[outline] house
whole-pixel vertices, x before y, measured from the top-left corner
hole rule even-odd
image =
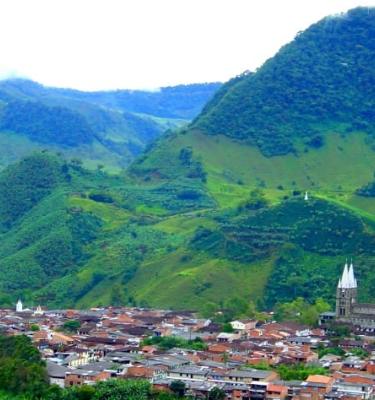
[[[213,389],[218,386],[217,384],[210,382],[204,381],[206,382],[196,381],[190,381],[186,382],[186,391],[185,395],[192,398],[199,399],[208,399],[209,397],[209,392]]]
[[[234,331],[239,331],[244,333],[248,333],[250,330],[255,329],[257,322],[256,320],[237,320],[230,322],[230,324]]]
[[[288,393],[288,387],[283,385],[271,383],[269,383],[266,390],[266,399],[269,400],[283,400],[287,397]]]
[[[365,400],[374,398],[374,388],[371,384],[358,383],[336,382],[333,389],[333,392],[340,395],[345,396],[344,398],[349,398],[356,397]]]
[[[53,362],[49,361],[48,360],[46,364],[48,377],[49,378],[49,382],[52,386],[54,384],[62,388],[64,388],[65,384],[65,379],[66,373],[70,371],[69,369],[63,366],[61,366]]]
[[[142,365],[137,365],[135,366],[129,366],[124,376],[125,378],[129,378],[136,379],[134,378],[145,379],[150,379],[154,377],[157,373],[157,372],[156,368],[147,367]]]
[[[268,382],[272,381],[278,378],[277,372],[271,371],[254,370],[250,369],[238,370],[234,369],[227,372],[225,379],[226,381],[239,383],[248,384],[255,382],[261,381]]]
[[[303,400],[301,399],[307,400],[311,399],[312,400],[323,400],[327,394],[331,392],[332,390],[335,379],[331,377],[322,375],[311,375],[305,380],[307,381],[302,382],[300,392],[296,400]]]
[[[64,385],[66,387],[86,385],[92,385],[99,381],[104,381],[110,379],[112,376],[111,372],[107,371],[95,371],[77,370],[66,373]]]
[[[235,340],[240,339],[241,335],[237,333],[231,333],[221,332],[217,337],[217,341],[220,342],[232,342]]]
[[[59,332],[52,332],[52,336],[50,340],[51,343],[62,345],[65,345],[74,343],[75,341],[72,337],[65,335]]]
[[[262,382],[258,381],[256,382],[252,382],[250,385],[250,399],[253,400],[261,400],[265,399],[267,390],[268,384],[267,382]]]
[[[206,380],[207,375],[210,371],[209,368],[205,367],[189,366],[186,366],[178,368],[172,370],[168,372],[168,377],[178,380],[202,380],[202,381]]]
[[[212,353],[221,354],[227,353],[230,351],[230,347],[227,345],[220,343],[216,344],[213,344],[208,347],[208,352]]]
[[[116,377],[121,373],[121,369],[117,367],[114,369],[115,366],[110,362],[103,361],[97,362],[72,370],[66,373],[65,380],[65,387],[87,384],[92,385],[99,381],[103,381]]]

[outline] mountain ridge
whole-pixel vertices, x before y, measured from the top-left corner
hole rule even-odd
[[[0,134],[10,145],[14,144],[11,155],[2,147],[0,138],[0,163],[4,166],[36,150],[46,148],[56,151],[62,151],[67,157],[80,158],[90,169],[102,164],[107,168],[118,171],[126,166],[150,143],[169,129],[187,123],[200,109],[219,84],[199,84],[166,88],[167,93],[163,93],[163,89],[149,100],[149,92],[127,91],[97,92],[89,93],[72,90],[46,87],[35,82],[21,79],[0,81]],[[119,104],[119,95],[123,104]],[[189,101],[189,96],[195,100]]]
[[[287,154],[296,150],[293,142],[296,138],[304,140],[305,144],[311,147],[320,145],[319,139],[322,134],[319,124],[345,124],[345,131],[365,130],[373,137],[375,126],[374,114],[371,109],[374,93],[374,68],[373,57],[375,46],[373,39],[375,32],[374,16],[375,12],[374,8],[357,8],[339,16],[326,18],[314,24],[305,31],[298,34],[292,42],[282,47],[275,56],[268,60],[254,73],[244,74],[235,78],[222,87],[194,121],[191,126],[210,134],[222,134],[257,146],[267,156]]]

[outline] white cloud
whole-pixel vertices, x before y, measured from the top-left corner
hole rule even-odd
[[[326,15],[341,12],[359,5],[375,5],[375,1],[361,0],[200,0],[1,0],[0,5],[0,45],[1,63],[0,74],[6,76],[6,71],[26,76],[48,85],[63,86],[92,90],[110,88],[151,88],[180,83],[225,80],[247,69],[255,69],[276,52],[280,46],[294,38],[295,34]]]

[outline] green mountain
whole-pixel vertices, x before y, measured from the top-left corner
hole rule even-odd
[[[183,286],[197,282],[207,282],[208,287],[200,293],[209,301],[225,298],[220,289],[211,297],[212,290],[219,287],[221,279],[233,293],[264,301],[269,305],[301,295],[311,300],[321,295],[332,301],[339,271],[346,257],[352,256],[356,261],[364,299],[374,301],[374,291],[373,224],[375,215],[374,186],[374,98],[373,87],[375,52],[373,37],[375,26],[375,9],[357,8],[343,15],[326,18],[301,33],[254,73],[238,76],[223,86],[189,127],[162,139],[147,153],[130,166],[129,174],[141,182],[178,182],[183,178],[194,182],[205,194],[216,202],[216,214],[212,218],[208,209],[199,212],[215,226],[206,228],[198,219],[188,216],[191,225],[196,224],[189,245],[202,256],[223,262],[226,268],[213,272],[204,262],[193,260],[194,269],[187,268],[188,277],[175,293],[167,280],[154,291],[146,290],[148,298],[159,298],[158,289],[166,298],[177,293],[184,293]],[[228,275],[235,262],[238,280],[233,281]],[[309,192],[309,201],[303,201],[305,191]],[[192,304],[189,294],[183,301]],[[177,262],[176,270],[183,267]],[[248,274],[245,282],[243,272]]]
[[[237,77],[223,86],[188,128],[171,131],[159,139],[123,173],[111,176],[101,169],[90,172],[75,160],[67,162],[63,158],[45,153],[38,153],[4,170],[0,176],[0,283],[1,303],[6,304],[21,296],[29,302],[61,306],[85,307],[103,304],[130,304],[197,309],[209,314],[220,308],[239,310],[244,302],[253,301],[260,308],[270,308],[300,296],[312,302],[320,296],[333,304],[337,281],[346,257],[353,257],[360,288],[359,295],[363,301],[375,301],[375,225],[373,120],[374,98],[372,85],[375,50],[372,38],[375,24],[375,8],[357,8],[341,16],[326,18],[300,34],[255,73]]]
[[[280,50],[276,56],[269,60],[255,73],[248,73],[233,79],[220,90],[195,121],[193,126],[207,133],[215,135],[220,134],[257,146],[266,156],[272,156],[298,152],[299,148],[298,144],[316,148],[323,144],[328,125],[348,134],[360,130],[370,134],[370,140],[374,141],[375,129],[375,115],[373,111],[373,103],[375,95],[374,35],[375,31],[373,10],[357,8],[340,17],[328,17],[312,26]]]
[[[168,129],[183,125],[196,116],[206,102],[220,85],[219,83],[189,85],[164,88],[157,92],[131,91],[122,90],[106,92],[83,92],[67,89],[49,88],[28,80],[16,79],[0,81],[0,168],[19,159],[35,150],[47,149],[64,153],[66,157],[82,159],[86,167],[93,168],[102,163],[108,170],[116,171],[126,166],[150,143]]]

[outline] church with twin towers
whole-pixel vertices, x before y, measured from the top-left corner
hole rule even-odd
[[[375,304],[357,303],[357,281],[355,277],[353,262],[351,262],[349,266],[346,261],[342,275],[338,283],[336,293],[336,308],[335,315],[336,321],[350,324],[357,327],[362,331],[371,333],[375,332]]]

